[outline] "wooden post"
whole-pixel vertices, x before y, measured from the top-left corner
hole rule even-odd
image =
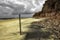
[[[19,24],[20,32],[20,36],[22,34],[21,27],[21,15],[19,13]]]

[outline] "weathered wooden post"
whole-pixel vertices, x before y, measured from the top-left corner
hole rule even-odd
[[[19,14],[19,24],[20,32],[20,36],[22,34],[21,23],[21,14]]]

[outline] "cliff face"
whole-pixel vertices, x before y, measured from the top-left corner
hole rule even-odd
[[[47,0],[44,5],[44,7],[43,7],[41,12],[34,13],[36,14],[32,16],[35,17],[53,17],[58,18],[56,17],[60,16],[60,0]]]
[[[60,28],[59,24],[60,26],[60,0],[47,0],[45,3],[43,8],[41,12],[34,13],[36,14],[32,17],[39,18],[43,17],[41,18],[45,17],[49,17],[49,18],[40,22],[37,23],[40,25],[44,25],[42,26],[49,30],[49,32],[50,32],[54,35],[53,39],[54,38],[53,40],[60,40],[59,37],[60,39],[60,33],[59,32]],[[50,18],[51,18],[51,19],[50,20]],[[57,19],[57,20],[56,21],[56,19]],[[58,21],[58,19],[59,19],[59,20]]]
[[[60,11],[60,0],[47,0],[45,4],[44,5],[43,9],[41,10],[44,12],[51,12],[56,11],[54,12],[59,11]]]

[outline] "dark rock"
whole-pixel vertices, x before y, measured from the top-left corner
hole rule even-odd
[[[39,18],[44,17],[48,17],[59,18],[60,16],[60,0],[47,0],[44,5],[44,7],[43,7],[41,12],[34,13],[36,14],[34,15],[32,16],[34,17],[38,17],[36,18],[41,17]]]

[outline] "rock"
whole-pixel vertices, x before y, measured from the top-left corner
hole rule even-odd
[[[44,17],[48,17],[59,18],[60,14],[60,0],[47,0],[45,3],[43,9],[42,7],[42,11],[35,13],[36,14],[32,16],[34,17],[41,17],[39,18]]]

